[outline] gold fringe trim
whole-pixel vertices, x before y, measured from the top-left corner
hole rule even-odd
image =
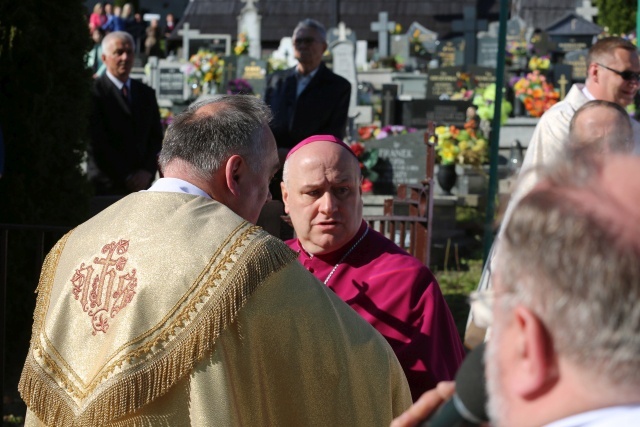
[[[178,381],[192,371],[196,364],[212,352],[218,338],[228,325],[235,321],[238,313],[253,293],[269,276],[297,258],[296,254],[283,243],[272,237],[258,227],[244,223],[238,228],[247,228],[208,275],[200,275],[199,279],[206,276],[206,281],[169,328],[165,329],[158,339],[165,340],[166,347],[141,367],[136,366],[117,375],[117,380],[105,382],[103,390],[98,391],[84,411],[77,416],[74,412],[75,404],[69,396],[44,369],[55,370],[51,365],[40,366],[33,353],[48,306],[53,277],[46,277],[43,270],[36,310],[32,343],[19,385],[20,393],[30,409],[45,425],[86,426],[101,426],[133,412],[167,392]],[[48,255],[44,267],[55,269],[67,236],[65,236]],[[158,341],[154,340],[127,357],[144,357]],[[221,283],[218,270],[225,270],[229,268],[233,269]],[[214,286],[220,289],[215,298],[211,298]],[[196,305],[204,302],[204,307],[197,313]],[[185,325],[187,318],[194,319]]]

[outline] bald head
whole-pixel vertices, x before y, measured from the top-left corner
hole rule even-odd
[[[576,151],[613,152],[621,152],[628,153],[633,149],[633,138],[631,121],[625,110],[617,104],[601,100],[595,100],[586,103],[576,111],[570,123],[569,144],[570,156]]]
[[[290,216],[297,236],[303,248],[310,254],[322,254],[332,252],[341,248],[355,236],[362,222],[361,175],[358,160],[348,148],[333,141],[318,140],[304,145],[291,154],[285,162],[281,187],[286,211]]]

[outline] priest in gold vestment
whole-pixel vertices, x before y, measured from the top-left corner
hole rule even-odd
[[[159,162],[165,175],[147,191],[131,194],[65,235],[46,257],[40,278],[31,344],[19,387],[28,408],[26,426],[239,426],[386,425],[411,404],[411,398],[404,374],[389,345],[368,323],[297,263],[296,254],[283,243],[254,225],[264,202],[270,198],[267,185],[279,166],[275,142],[268,125],[269,111],[261,101],[249,96],[221,96],[193,105],[178,117],[166,135]]]

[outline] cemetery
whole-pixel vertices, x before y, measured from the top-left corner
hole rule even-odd
[[[389,225],[388,236],[434,269],[448,298],[460,328],[464,329],[467,310],[466,294],[476,286],[482,267],[481,241],[486,228],[490,193],[500,202],[507,201],[539,117],[566,96],[573,84],[584,82],[587,76],[586,54],[596,39],[610,35],[599,21],[596,1],[561,1],[564,12],[539,24],[532,6],[513,7],[506,22],[506,52],[500,57],[499,23],[495,5],[489,12],[477,9],[475,1],[458,2],[459,10],[435,24],[421,14],[401,26],[393,8],[385,9],[384,2],[375,2],[375,13],[367,11],[366,18],[356,19],[347,13],[326,22],[328,47],[323,58],[328,67],[352,84],[346,141],[359,159],[364,179],[362,187],[365,219],[376,229],[391,223],[388,216],[410,218],[404,225]],[[182,19],[173,36],[176,49],[163,57],[137,58],[132,76],[155,89],[164,130],[171,124],[173,117],[193,102],[215,94],[249,94],[263,99],[269,74],[296,66],[291,36],[265,41],[264,32],[273,30],[264,0],[233,0],[241,5],[229,24],[213,31],[196,19]],[[64,219],[31,212],[29,206],[14,209],[30,213],[24,224],[57,224],[28,231],[30,238],[35,234],[39,250],[52,245],[56,238],[83,219],[78,211]],[[497,194],[489,192],[491,144],[498,144]],[[44,252],[34,261],[20,261],[19,269],[41,264]],[[494,118],[498,91],[502,93],[498,118]],[[0,261],[6,270],[6,239]],[[0,223],[16,222],[6,212]],[[75,145],[67,150],[78,156],[82,151]],[[426,252],[415,251],[415,245],[427,245]],[[21,229],[1,228],[5,240],[8,232]],[[29,188],[20,181],[17,187],[27,192]],[[204,0],[191,0],[187,9]],[[62,196],[66,207],[75,203]],[[82,161],[70,155],[67,163]],[[636,43],[635,35],[624,35]],[[32,122],[21,124],[26,130]],[[83,109],[87,100],[79,101]]]

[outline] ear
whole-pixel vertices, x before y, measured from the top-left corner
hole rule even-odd
[[[233,195],[237,197],[241,195],[240,182],[241,176],[247,166],[245,160],[241,156],[237,155],[232,155],[227,161],[225,167],[225,177],[226,185],[228,189]]]
[[[289,214],[288,200],[288,196],[289,196],[287,187],[284,182],[280,182],[281,192],[284,205],[284,210],[286,214]]]
[[[514,365],[513,374],[509,380],[511,390],[524,399],[530,399],[545,393],[557,382],[559,373],[553,346],[553,341],[545,326],[535,313],[523,306],[517,306],[513,312],[514,339],[511,354]]]
[[[594,82],[595,83],[597,83],[599,78],[598,73],[598,67],[596,63],[595,62],[590,64],[587,71],[588,75],[588,78]]]

